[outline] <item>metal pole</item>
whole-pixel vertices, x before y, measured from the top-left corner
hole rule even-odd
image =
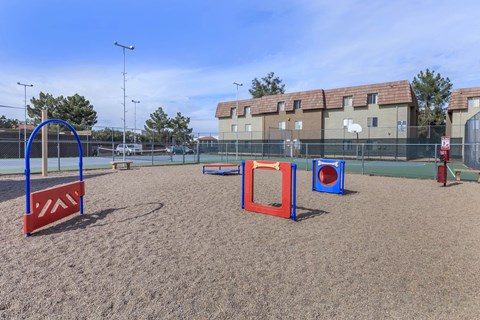
[[[140,101],[137,101],[132,99],[132,103],[133,102],[135,107],[134,108],[134,145],[136,142],[136,107],[137,103],[140,103]]]
[[[26,151],[26,147],[27,139],[26,140],[27,133],[26,129],[27,123],[27,112],[26,95],[26,87],[33,87],[33,84],[25,84],[18,82],[16,83],[19,85],[24,86],[24,99],[25,115],[24,132],[24,152]]]
[[[134,50],[134,46],[126,46],[122,45],[117,42],[114,42],[114,45],[121,47],[123,52],[123,108],[123,144],[124,148],[123,153],[123,161],[125,161],[125,157],[126,153],[125,149],[127,148],[125,147],[126,141],[126,82],[125,53],[125,49]]]
[[[362,143],[362,175],[364,175],[365,168],[364,157],[364,149],[365,145],[366,144]]]
[[[306,171],[309,171],[309,166],[308,157],[309,159],[308,154],[308,143],[306,143],[305,151],[306,155]]]
[[[154,137],[155,137],[154,133],[152,131],[152,141],[151,150],[152,160],[151,158],[152,167],[154,164],[154,145],[155,141]]]
[[[19,160],[21,157],[21,130],[19,125],[18,130],[18,148]]]
[[[238,129],[239,131],[238,124],[238,111],[239,107],[238,102],[238,88],[239,86],[243,86],[243,83],[241,83],[233,82],[234,85],[236,85],[236,123],[236,155],[235,159],[238,160]]]
[[[112,141],[111,139],[112,143],[111,145],[112,153],[112,161],[115,161],[114,145],[114,129],[112,126]]]

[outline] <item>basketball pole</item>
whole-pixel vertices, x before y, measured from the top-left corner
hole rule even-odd
[[[42,132],[42,176],[45,176],[44,177],[48,175],[48,125],[49,124],[45,125],[41,128]],[[42,123],[48,119],[48,114],[46,109],[42,109]]]

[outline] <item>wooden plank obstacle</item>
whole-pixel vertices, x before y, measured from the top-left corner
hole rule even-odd
[[[115,170],[119,164],[123,164],[126,165],[126,170],[130,170],[131,164],[134,162],[130,160],[126,160],[124,161],[112,161],[110,162],[112,166],[112,170]]]
[[[462,172],[469,173],[476,173],[478,176],[478,180],[477,180],[480,184],[480,170],[468,169],[454,169],[455,175],[455,179],[456,181],[460,181],[461,180],[461,176]]]

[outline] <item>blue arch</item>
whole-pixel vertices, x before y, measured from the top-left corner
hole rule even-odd
[[[30,214],[30,149],[34,139],[39,130],[44,126],[50,123],[59,123],[64,125],[68,127],[73,133],[77,141],[78,148],[79,154],[79,177],[80,181],[83,181],[83,154],[81,142],[79,137],[77,133],[73,127],[67,122],[63,120],[59,119],[48,119],[37,126],[32,133],[27,143],[25,153],[25,165],[26,187],[26,214]],[[83,195],[80,199],[80,214],[83,214]]]

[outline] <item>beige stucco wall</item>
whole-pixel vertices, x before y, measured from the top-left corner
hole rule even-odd
[[[322,110],[309,110],[305,111],[301,109],[296,109],[293,111],[280,111],[277,113],[265,114],[265,139],[278,139],[280,135],[274,133],[279,127],[279,122],[285,122],[285,130],[291,131],[291,137],[285,137],[292,139],[320,139],[322,124]],[[302,130],[295,130],[295,121],[302,121]]]
[[[250,114],[243,116],[235,116],[235,115],[230,118],[220,118],[218,122],[219,124],[219,140],[259,140],[263,139],[263,116],[253,116]],[[236,133],[231,131],[232,124],[237,124],[238,130],[238,138]],[[251,132],[245,132],[245,124],[251,124]]]
[[[347,118],[351,118],[353,122],[359,124],[362,128],[362,132],[357,136],[361,139],[394,138],[406,138],[408,130],[398,133],[397,137],[397,121],[406,121],[407,126],[410,125],[411,117],[410,107],[406,104],[390,105],[384,105],[380,106],[376,104],[372,104],[365,107],[355,107],[351,106],[340,109],[329,109],[324,111],[325,117],[324,123],[325,129],[324,139],[352,139],[357,137],[354,133],[349,133],[346,128],[343,130],[343,121]],[[367,122],[369,117],[378,117],[377,127],[368,127]]]
[[[447,133],[449,133],[452,138],[460,138],[464,139],[465,132],[465,124],[468,120],[479,112],[480,112],[480,108],[476,107],[477,108],[473,108],[458,110],[453,110],[451,113],[451,124],[447,127]],[[451,129],[448,131],[448,127]]]

